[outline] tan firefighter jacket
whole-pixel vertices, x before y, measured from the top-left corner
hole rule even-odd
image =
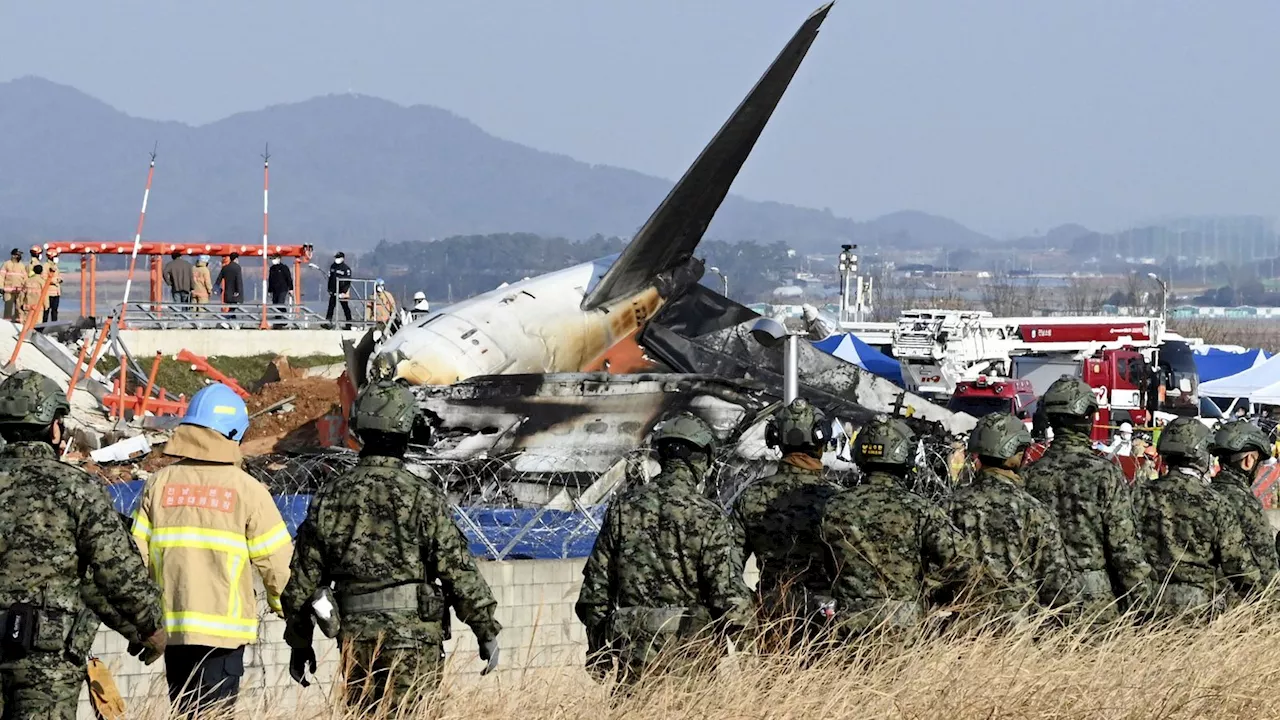
[[[182,458],[146,481],[132,532],[163,594],[164,620],[170,644],[236,648],[257,638],[258,622],[250,565],[258,572],[267,591],[270,608],[280,614],[279,598],[288,580],[293,542],[268,489],[240,468],[240,446],[208,428],[181,424],[165,447],[165,454]]]

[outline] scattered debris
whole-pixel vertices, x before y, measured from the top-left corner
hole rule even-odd
[[[291,367],[287,356],[281,355],[274,358],[267,366],[262,377],[251,386],[254,393],[259,392],[267,385],[283,381],[297,379],[305,376],[305,371]]]
[[[202,373],[214,381],[224,383],[243,398],[248,399],[250,394],[241,387],[237,381],[214,368],[205,357],[197,355],[184,349],[175,357],[177,361],[190,364],[193,370]]]
[[[90,452],[90,456],[96,463],[123,462],[129,460],[136,456],[145,455],[151,452],[152,448],[145,435],[138,435]]]

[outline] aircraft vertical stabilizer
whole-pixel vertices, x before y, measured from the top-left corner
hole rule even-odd
[[[814,40],[833,3],[827,3],[809,16],[750,92],[677,183],[599,282],[582,300],[581,309],[592,310],[651,285],[657,275],[673,269],[689,260]]]

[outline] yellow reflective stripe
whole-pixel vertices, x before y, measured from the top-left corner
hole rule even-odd
[[[245,543],[245,539],[242,533],[212,529],[196,526],[175,526],[169,527],[167,526],[155,531],[156,534],[168,534],[199,535],[210,538],[216,538],[231,542]]]
[[[150,542],[153,547],[168,548],[195,548],[226,552],[243,556],[249,553],[243,536],[233,533],[188,527],[176,527],[174,528],[164,528],[153,532]]]
[[[248,539],[248,551],[251,557],[256,558],[268,555],[284,547],[289,543],[290,539],[286,525],[282,521],[270,531],[262,535]]]
[[[196,632],[213,636],[252,641],[257,638],[257,630],[258,620],[254,619],[240,619],[190,611],[188,612],[170,612],[165,614],[165,628],[168,633],[183,632]]]
[[[239,618],[241,613],[240,588],[240,578],[245,562],[244,557],[239,555],[228,555],[228,574],[230,581],[227,603],[229,617]]]
[[[152,527],[149,521],[139,513],[135,513],[133,520],[133,524],[131,532],[132,536],[148,541],[152,534]]]

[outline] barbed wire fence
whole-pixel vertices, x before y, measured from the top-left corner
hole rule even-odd
[[[581,459],[568,453],[561,457],[539,457],[535,464],[546,469],[533,473],[517,468],[530,466],[519,454],[461,460],[420,457],[408,463],[408,469],[445,492],[454,518],[476,556],[492,560],[577,558],[589,555],[609,501],[630,485],[647,482],[659,469],[649,449],[640,447],[622,456],[610,471],[599,473],[580,471]],[[358,455],[350,450],[328,450],[300,454],[259,456],[246,459],[243,469],[265,484],[275,496],[291,532],[295,532],[307,512],[311,497],[332,479],[356,466]],[[701,491],[727,512],[745,487],[777,471],[778,459],[745,459],[728,448],[717,453]],[[908,482],[915,492],[936,501],[947,497],[953,484],[952,447],[949,438],[926,436]],[[823,471],[828,479],[848,488],[860,482],[862,474],[851,466]]]

